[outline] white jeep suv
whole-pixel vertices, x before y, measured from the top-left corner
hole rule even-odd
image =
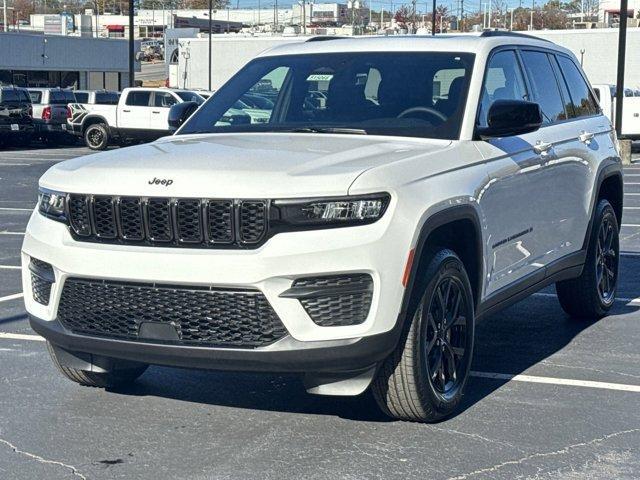
[[[476,36],[368,38],[314,40],[273,48],[249,63],[188,119],[189,104],[174,105],[171,120],[178,132],[150,144],[96,154],[56,164],[41,178],[39,203],[29,222],[22,253],[25,302],[33,329],[48,340],[54,362],[65,376],[80,384],[107,387],[133,381],[151,364],[239,371],[294,372],[302,374],[309,393],[356,396],[370,387],[381,408],[394,418],[434,422],[454,412],[468,379],[474,344],[474,325],[478,320],[554,282],[561,305],[572,317],[603,317],[614,302],[618,271],[618,236],[623,202],[621,165],[615,136],[573,54],[555,44],[521,35],[491,32]],[[248,94],[267,98],[268,122],[251,123],[238,109],[237,100]]]

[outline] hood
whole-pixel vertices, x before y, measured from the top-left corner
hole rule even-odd
[[[353,182],[364,171],[385,164],[439,151],[449,145],[451,141],[380,137],[353,135],[259,133],[238,133],[168,137],[153,143],[94,154],[59,163],[46,172],[40,181],[41,186],[54,190],[77,193],[148,196],[237,198],[272,198],[305,197],[320,195],[345,195]]]

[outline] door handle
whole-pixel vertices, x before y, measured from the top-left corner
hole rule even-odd
[[[123,112],[126,113],[130,113],[130,110],[126,109],[123,109]]]
[[[579,140],[584,143],[588,145],[593,139],[595,135],[593,135],[595,134],[590,132],[582,131],[578,137]]]
[[[553,144],[540,141],[539,141],[533,146],[534,151],[538,154],[544,154],[546,153],[552,148]]]

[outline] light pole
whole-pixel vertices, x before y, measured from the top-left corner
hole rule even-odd
[[[4,32],[7,32],[8,31],[7,26],[7,5],[6,0],[3,0],[3,28]]]
[[[625,65],[626,45],[627,22],[628,12],[628,0],[621,0],[620,13],[619,40],[617,66],[616,104],[615,121],[615,127],[618,138],[620,138],[622,131],[622,116],[623,110],[624,88]]]
[[[533,31],[534,29],[534,14],[535,4],[535,0],[532,0],[531,18],[530,23],[530,30]]]
[[[213,13],[212,4],[213,0],[209,0],[209,11],[208,32],[209,36],[208,41],[208,90],[211,91],[212,85],[212,11]],[[186,81],[186,72],[185,74],[185,83]],[[186,71],[186,65],[185,67],[185,73]]]
[[[133,87],[135,83],[134,60],[135,62],[134,35],[134,0],[129,0],[129,37],[128,41],[129,59],[129,87]]]
[[[436,22],[436,0],[433,0],[432,9],[432,36],[435,36]]]

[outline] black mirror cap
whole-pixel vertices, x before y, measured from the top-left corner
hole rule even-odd
[[[169,113],[168,120],[169,130],[174,131],[181,127],[184,122],[197,110],[198,106],[197,102],[188,101],[184,102],[175,104],[170,108]]]
[[[543,122],[543,117],[539,104],[522,100],[496,100],[491,104],[487,119],[488,127],[477,127],[477,134],[481,139],[485,139],[497,137],[506,137],[528,133],[538,130]]]

